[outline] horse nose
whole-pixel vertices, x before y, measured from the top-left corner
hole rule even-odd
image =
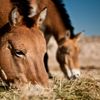
[[[74,69],[72,70],[72,74],[70,78],[71,79],[76,79],[80,77],[80,70],[78,69]]]
[[[78,79],[80,75],[78,74],[76,75],[71,75],[73,76],[69,78],[71,79]]]

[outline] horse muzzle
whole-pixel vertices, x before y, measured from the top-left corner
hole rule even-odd
[[[79,78],[81,73],[80,74],[80,69],[74,69],[76,68],[72,69],[67,67],[67,73],[68,79],[75,79]]]

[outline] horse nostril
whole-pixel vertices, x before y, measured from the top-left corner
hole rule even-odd
[[[75,79],[80,77],[80,70],[78,69],[73,69],[72,71],[72,75],[73,79]]]
[[[74,74],[72,77],[69,78],[72,80],[73,80],[77,78]]]
[[[72,79],[78,79],[80,75],[79,74],[75,74],[77,75],[73,75],[72,77],[69,78]]]
[[[76,75],[73,75],[73,79],[77,79]]]

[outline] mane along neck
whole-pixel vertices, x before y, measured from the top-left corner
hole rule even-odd
[[[64,6],[64,3],[63,5],[62,0],[51,0],[55,5],[59,13],[65,27],[65,28],[70,30],[71,34],[71,38],[75,37],[74,36],[74,27],[72,26],[70,18],[68,13]]]

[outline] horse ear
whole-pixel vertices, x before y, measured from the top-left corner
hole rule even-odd
[[[10,24],[14,26],[18,23],[20,22],[21,18],[17,8],[16,8],[12,9],[12,10],[10,14],[9,19]]]
[[[37,17],[36,21],[36,25],[39,27],[41,27],[41,26],[46,18],[47,12],[47,8],[44,8],[39,14]]]
[[[83,32],[80,32],[76,34],[74,38],[74,41],[77,42],[80,40],[82,33]]]

